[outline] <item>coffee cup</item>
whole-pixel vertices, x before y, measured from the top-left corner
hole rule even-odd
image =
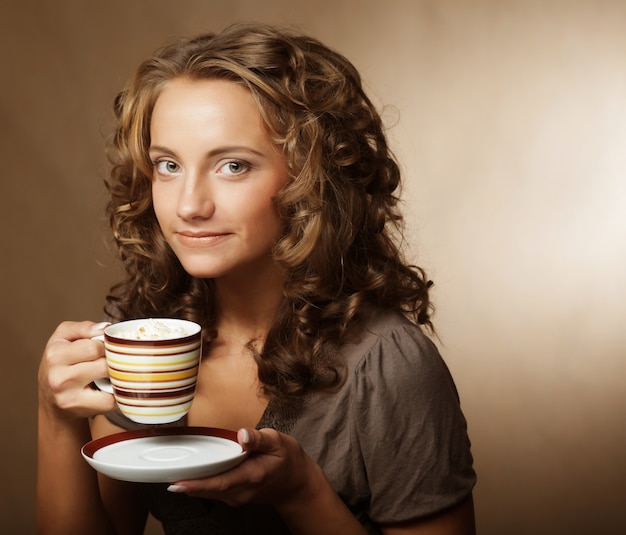
[[[190,408],[196,388],[201,351],[201,326],[193,321],[169,318],[149,318],[124,321],[108,326],[101,337],[93,337],[104,342],[106,363],[109,377],[95,381],[97,388],[112,393],[121,412],[132,421],[144,424],[162,424],[177,421],[186,415]]]

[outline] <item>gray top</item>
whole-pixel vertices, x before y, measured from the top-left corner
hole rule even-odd
[[[471,492],[476,480],[465,422],[453,380],[435,345],[419,328],[397,313],[374,311],[366,320],[359,339],[342,347],[339,355],[347,370],[346,382],[337,392],[317,392],[307,398],[300,409],[289,414],[268,407],[257,427],[272,427],[295,437],[310,456],[320,464],[329,480],[342,499],[371,534],[380,534],[377,524],[402,521],[435,513],[460,502]],[[248,533],[271,534],[288,533],[271,507],[255,506],[233,509],[220,502],[209,502],[167,492],[166,485],[144,485],[144,490],[154,516],[162,521],[167,534],[203,533],[236,535]],[[126,429],[146,427],[126,420],[119,412],[107,415],[112,422]]]

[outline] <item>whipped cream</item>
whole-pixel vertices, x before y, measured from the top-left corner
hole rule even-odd
[[[127,339],[142,340],[148,340],[171,339],[189,336],[191,332],[183,326],[168,325],[161,321],[153,319],[147,319],[132,329],[126,330],[121,330],[116,333],[116,336]]]

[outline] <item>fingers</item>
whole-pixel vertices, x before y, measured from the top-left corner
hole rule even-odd
[[[89,321],[75,322],[66,321],[60,324],[50,337],[49,344],[62,341],[71,342],[82,339],[89,339],[94,336],[101,334],[110,323],[106,322],[97,323]]]
[[[44,356],[52,365],[57,364],[72,364],[88,360],[95,360],[103,356],[103,348],[100,342],[91,340],[92,337],[102,333],[108,323],[97,323],[88,322],[65,322],[59,325],[47,343]]]
[[[239,487],[247,481],[246,471],[240,465],[228,471],[205,478],[179,481],[169,486],[167,490],[176,493],[185,493],[196,496],[202,496],[206,498],[212,498],[216,497],[223,500],[226,494]]]
[[[237,440],[244,450],[251,453],[247,460],[227,472],[203,479],[180,481],[172,485],[167,489],[171,492],[181,492],[196,496],[202,496],[206,498],[217,498],[231,505],[245,503],[249,497],[257,493],[259,486],[263,486],[264,481],[267,477],[267,473],[273,471],[271,465],[279,461],[280,440],[280,434],[272,429],[259,430],[242,428],[237,432]]]
[[[49,340],[40,364],[39,375],[40,398],[47,407],[69,416],[87,416],[110,410],[114,407],[114,401],[111,395],[91,389],[89,385],[96,379],[108,375],[104,355],[104,345],[99,341],[91,340],[91,337],[101,333],[108,324],[88,322],[65,322],[59,325]]]
[[[84,418],[111,411],[115,408],[115,400],[113,395],[86,386],[81,388],[65,388],[57,392],[52,392],[51,400],[48,404],[49,410],[57,416],[61,416],[65,419],[70,418]]]
[[[221,500],[230,505],[240,505],[244,503],[280,503],[300,489],[307,474],[308,459],[296,439],[269,428],[258,430],[245,428],[238,430],[237,440],[250,455],[238,466],[226,472],[205,479],[178,481],[167,489],[173,492],[183,492],[189,495]]]

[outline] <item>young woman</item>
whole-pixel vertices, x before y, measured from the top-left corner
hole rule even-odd
[[[311,38],[264,26],[236,26],[169,46],[143,64],[116,101],[117,128],[112,142],[109,217],[127,277],[111,289],[106,310],[111,321],[141,317],[170,316],[195,320],[203,326],[205,344],[198,388],[188,417],[174,425],[220,427],[238,431],[238,440],[250,454],[242,464],[221,475],[169,485],[126,483],[99,475],[81,459],[80,447],[93,438],[138,427],[115,410],[112,396],[89,387],[93,380],[106,374],[102,344],[89,338],[102,332],[103,323],[63,322],[48,341],[40,367],[38,510],[40,533],[142,533],[148,511],[162,521],[167,534],[474,534],[472,491],[475,480],[466,425],[452,378],[435,347],[423,330],[430,330],[429,282],[420,268],[406,264],[400,252],[402,218],[396,208],[400,174],[386,141],[379,115],[363,91],[358,72],[345,58]]]

